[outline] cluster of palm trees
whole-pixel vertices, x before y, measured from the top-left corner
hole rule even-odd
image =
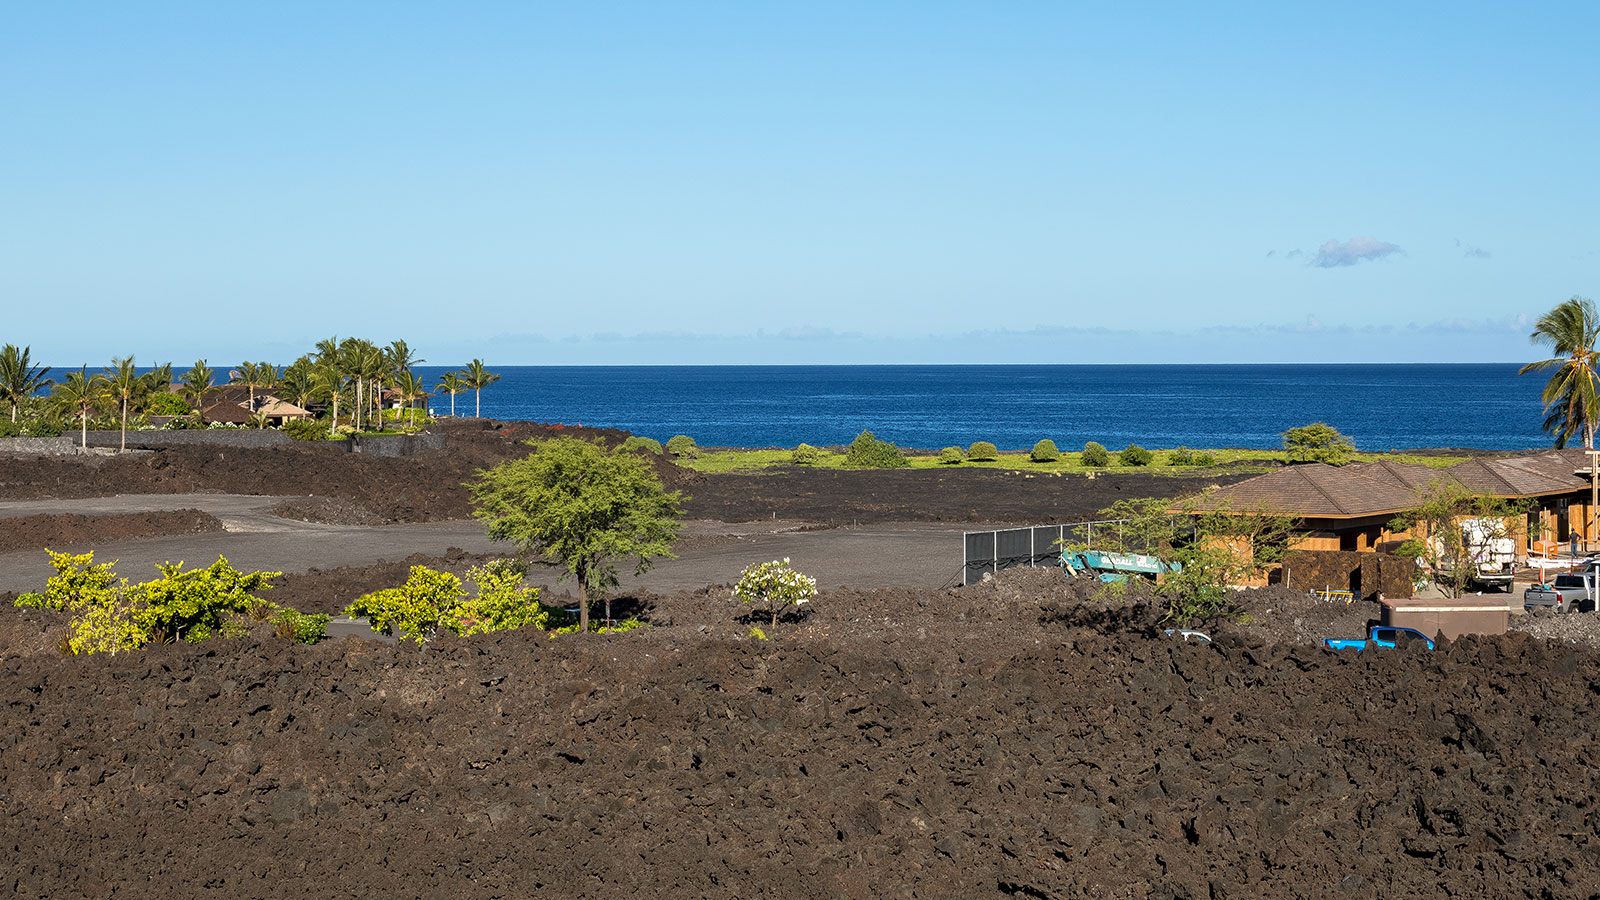
[[[302,408],[318,404],[330,405],[332,425],[337,428],[342,405],[351,426],[358,430],[383,423],[383,402],[385,389],[408,409],[411,423],[415,424],[417,403],[432,395],[413,368],[424,361],[402,339],[383,346],[364,339],[331,337],[317,343],[314,351],[281,368],[266,362],[244,362],[230,373],[230,382],[250,387],[250,408],[255,410],[257,393],[273,393]],[[450,394],[453,416],[455,395],[468,390],[480,392],[501,377],[487,370],[481,360],[476,359],[464,369],[444,375],[436,389]],[[179,379],[185,393],[198,408],[215,381],[215,372],[201,359]]]
[[[416,405],[431,394],[413,367],[423,362],[401,339],[382,346],[362,338],[332,338],[319,342],[314,352],[302,356],[285,368],[266,362],[243,362],[226,373],[228,383],[249,387],[249,408],[258,427],[264,427],[266,418],[258,413],[258,396],[273,394],[303,408],[323,403],[331,407],[331,427],[337,430],[342,405],[349,424],[358,429],[383,425],[384,391],[408,408],[412,426],[416,422]],[[175,382],[188,406],[203,414],[208,398],[218,385],[219,373],[202,358],[175,380],[170,362],[140,375],[131,356],[115,359],[102,372],[90,373],[87,366],[68,372],[59,382],[49,378],[51,368],[33,363],[30,348],[6,344],[0,351],[0,398],[9,403],[12,423],[25,403],[48,388],[52,412],[77,419],[84,444],[90,417],[112,404],[119,415],[124,449],[129,415],[138,412],[146,398],[168,393]],[[481,390],[499,380],[501,375],[488,371],[480,358],[460,370],[445,373],[434,390],[450,395],[452,417],[457,393],[475,392],[475,412],[481,414]]]
[[[79,419],[82,439],[85,447],[88,417],[108,402],[114,403],[120,413],[121,431],[121,447],[125,449],[128,416],[140,399],[152,393],[165,391],[172,380],[172,368],[169,363],[142,374],[138,373],[132,356],[113,359],[111,365],[102,372],[90,374],[86,365],[76,372],[68,372],[60,383],[49,378],[50,367],[34,364],[31,357],[31,347],[21,348],[8,344],[0,348],[0,395],[10,404],[11,422],[16,423],[19,410],[24,403],[46,388],[50,388],[50,399],[57,411]]]

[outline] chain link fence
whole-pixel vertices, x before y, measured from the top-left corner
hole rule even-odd
[[[1122,524],[1128,520],[1118,519],[963,533],[964,555],[961,582],[963,586],[980,582],[986,574],[992,575],[1004,569],[1020,566],[1059,566],[1062,543],[1081,544],[1092,548],[1097,538],[1105,540],[1114,535],[1120,542]]]

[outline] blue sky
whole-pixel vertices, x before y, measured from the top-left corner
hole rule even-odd
[[[1573,294],[1600,295],[1596,4],[1313,4],[811,3],[11,3],[0,14],[0,337],[60,366],[134,352],[140,361],[291,357],[329,334],[405,339],[431,362],[453,364],[478,355],[496,364],[1426,361],[1526,361],[1531,318]]]

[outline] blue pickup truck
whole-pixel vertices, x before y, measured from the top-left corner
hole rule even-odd
[[[1324,639],[1323,643],[1326,648],[1334,650],[1363,650],[1372,647],[1394,649],[1402,643],[1407,644],[1420,643],[1430,650],[1434,649],[1433,641],[1419,631],[1409,628],[1394,626],[1372,626],[1366,639],[1340,639],[1332,638]]]

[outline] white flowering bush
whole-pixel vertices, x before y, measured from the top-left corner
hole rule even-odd
[[[779,614],[785,607],[801,605],[813,599],[817,594],[816,579],[804,575],[791,567],[789,558],[747,566],[733,590],[733,595],[744,603],[765,602],[772,614],[772,627],[776,627]]]

